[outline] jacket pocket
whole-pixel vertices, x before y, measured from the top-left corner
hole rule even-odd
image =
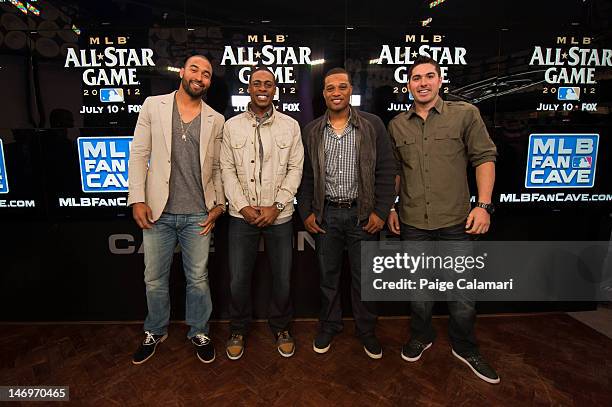
[[[238,166],[242,166],[245,152],[245,147],[247,139],[246,135],[244,136],[236,136],[231,138],[230,143],[235,163]]]
[[[288,161],[290,153],[291,137],[286,135],[275,135],[275,142],[278,155],[278,165],[277,172],[284,174],[286,171]]]

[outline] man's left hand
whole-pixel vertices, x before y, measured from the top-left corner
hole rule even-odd
[[[207,219],[204,222],[197,224],[204,229],[198,234],[202,235],[206,235],[214,228],[216,219],[222,215],[224,211],[221,207],[217,206],[209,211]]]
[[[476,207],[473,208],[468,216],[465,228],[467,234],[482,234],[486,233],[489,229],[490,223],[490,215],[484,208]]]
[[[253,224],[258,227],[263,228],[261,227],[266,227],[272,224],[276,219],[280,213],[279,209],[275,206],[262,206],[260,207],[255,207],[255,209],[259,210],[260,214],[258,218],[256,218]]]
[[[383,229],[385,223],[376,213],[372,212],[369,217],[368,222],[362,229],[371,234],[377,233]]]

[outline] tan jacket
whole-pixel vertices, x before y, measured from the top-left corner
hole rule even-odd
[[[157,220],[161,215],[166,205],[169,193],[169,185],[171,166],[172,122],[174,92],[165,95],[153,96],[146,98],[139,114],[131,147],[128,169],[129,184],[128,205],[143,202],[150,206],[152,210],[153,220]],[[200,140],[200,156],[202,183],[206,205],[208,210],[225,201],[219,165],[219,155],[223,134],[224,117],[202,101]]]
[[[264,154],[263,163],[259,160],[259,143],[256,136],[256,118],[249,110],[230,119],[225,124],[223,132],[223,144],[221,150],[221,171],[226,196],[229,202],[229,212],[231,216],[243,218],[239,211],[246,206],[270,206],[277,202],[281,202],[287,205],[276,221],[291,216],[294,210],[293,204],[295,194],[301,182],[304,154],[299,125],[297,121],[288,116],[273,109],[271,117],[261,125],[260,131]],[[261,183],[258,181],[261,167]]]

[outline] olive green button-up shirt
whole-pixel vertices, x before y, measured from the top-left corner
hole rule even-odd
[[[395,117],[389,124],[389,132],[394,142],[394,154],[400,165],[400,198],[399,216],[402,223],[421,229],[432,230],[464,223],[470,211],[470,196],[467,178],[468,161],[474,167],[487,162],[494,162],[497,154],[496,148],[489,136],[478,109],[469,103],[444,101],[439,97],[436,104],[430,111],[425,121],[418,115],[412,106],[410,110]]]

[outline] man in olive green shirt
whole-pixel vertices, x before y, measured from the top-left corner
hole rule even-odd
[[[422,56],[417,58],[409,71],[409,89],[414,98],[414,105],[408,111],[397,116],[389,123],[389,132],[394,142],[395,155],[400,164],[400,174],[395,183],[399,192],[399,216],[393,209],[388,219],[389,229],[406,241],[469,241],[471,236],[487,233],[490,223],[490,215],[493,210],[491,199],[495,176],[496,147],[491,140],[477,108],[469,103],[443,101],[438,94],[442,82],[440,66],[431,58]],[[453,355],[468,365],[477,376],[488,383],[499,383],[499,377],[493,368],[480,355],[474,334],[474,326],[476,314],[474,300],[463,298],[457,301],[448,301],[450,317],[449,332]],[[431,323],[434,301],[411,301],[411,339],[402,349],[401,357],[405,360],[415,363],[432,344],[436,336]],[[475,167],[478,192],[478,203],[471,210],[467,174],[468,163]]]

